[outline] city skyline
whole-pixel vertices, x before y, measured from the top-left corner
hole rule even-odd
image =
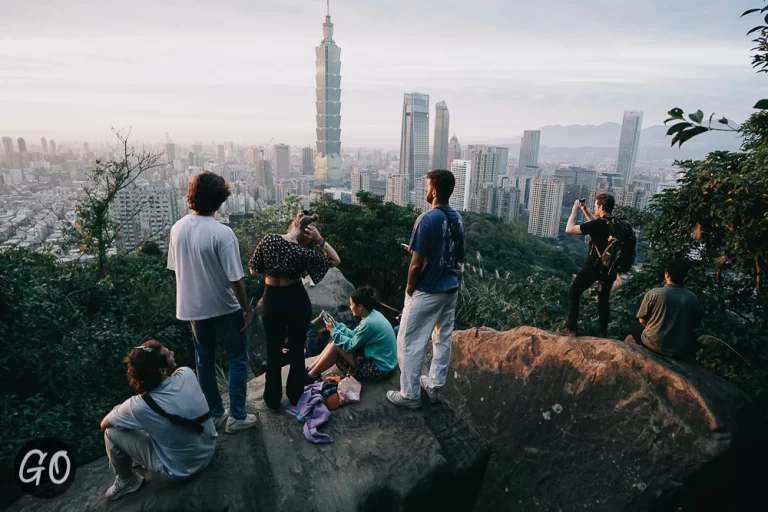
[[[351,147],[397,147],[397,105],[404,90],[421,90],[450,104],[453,129],[468,141],[511,139],[526,129],[553,124],[597,124],[619,120],[618,114],[629,107],[646,111],[646,125],[661,124],[669,107],[700,108],[740,120],[752,111],[737,98],[758,95],[763,88],[748,66],[750,42],[742,36],[750,24],[734,15],[734,6],[685,1],[669,6],[656,0],[637,5],[607,7],[596,0],[573,5],[561,1],[545,8],[518,3],[498,7],[493,17],[481,16],[483,1],[470,8],[442,6],[430,0],[413,5],[381,5],[335,0],[332,6],[337,23],[344,26],[345,68],[345,115],[341,128],[348,136],[343,143]],[[307,9],[307,2],[255,2],[251,5],[227,1],[180,10],[163,1],[152,2],[153,19],[146,20],[147,1],[139,0],[131,4],[73,5],[64,10],[52,9],[52,1],[34,0],[8,5],[0,22],[0,62],[7,78],[0,85],[0,132],[37,140],[41,135],[58,140],[108,140],[110,126],[131,127],[139,139],[156,140],[169,130],[180,141],[218,138],[256,145],[272,137],[300,146],[314,140],[312,48],[317,45],[316,26],[325,10],[325,1]],[[423,25],[428,16],[441,20],[462,19],[464,29],[458,33]],[[709,25],[716,18],[719,30],[704,34],[695,27]],[[507,56],[508,47],[525,47],[526,51]],[[277,48],[271,52],[252,52],[253,47]],[[564,33],[568,36],[568,51],[562,51]],[[748,0],[738,0],[739,7],[752,7]],[[542,16],[555,8],[562,16]],[[188,36],[199,31],[207,35],[204,39]],[[258,22],[258,35],[251,29]]]

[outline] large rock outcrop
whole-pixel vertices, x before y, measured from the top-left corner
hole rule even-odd
[[[672,510],[703,510],[688,506],[728,480],[743,443],[749,443],[753,408],[746,394],[700,367],[660,357],[638,345],[605,339],[561,337],[535,328],[521,327],[503,333],[484,328],[455,332],[449,381],[443,396],[490,441],[493,453],[476,510],[522,510],[552,511],[583,510],[628,511]]]
[[[265,408],[261,399],[264,381],[261,376],[248,384],[248,409],[258,414],[259,422],[256,428],[233,435],[220,434],[213,462],[202,474],[187,482],[167,482],[151,474],[141,490],[109,503],[103,495],[114,478],[105,458],[78,468],[74,485],[61,496],[50,500],[38,500],[26,497],[15,503],[9,511],[72,512],[101,511],[228,511],[382,511],[471,510],[481,486],[490,451],[486,442],[467,424],[446,407],[437,407],[422,411],[403,410],[390,405],[383,394],[397,386],[397,377],[389,382],[363,384],[361,403],[345,406],[332,412],[330,422],[323,430],[333,437],[334,444],[314,445],[304,440],[301,422],[284,413],[274,413]]]

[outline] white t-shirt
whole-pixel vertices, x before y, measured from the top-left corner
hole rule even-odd
[[[241,308],[231,287],[231,282],[239,281],[244,275],[237,237],[230,228],[220,223],[211,216],[188,214],[176,223],[171,229],[168,254],[167,268],[176,272],[176,317],[181,320],[201,320],[233,313]]]
[[[196,473],[208,465],[215,452],[216,430],[211,417],[202,423],[204,431],[199,433],[171,423],[170,421],[151,410],[142,397],[138,395],[130,398],[112,410],[108,416],[109,424],[120,430],[130,429],[146,431],[150,437],[158,458],[158,472],[168,479],[184,479]],[[195,374],[190,368],[181,367],[149,393],[153,399],[165,412],[193,420],[200,417],[208,411],[208,406]]]

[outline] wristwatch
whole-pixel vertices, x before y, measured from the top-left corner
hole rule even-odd
[[[321,249],[325,246],[326,242],[324,238],[322,238],[317,242],[317,246],[321,248]]]

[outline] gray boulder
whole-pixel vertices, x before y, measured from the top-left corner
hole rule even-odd
[[[455,332],[449,381],[444,393],[451,405],[491,443],[493,454],[476,510],[562,511],[573,510],[638,511],[665,510],[703,510],[731,478],[735,467],[749,466],[742,449],[750,444],[754,414],[753,404],[743,392],[699,366],[663,358],[636,344],[604,339],[562,337],[536,328],[520,327],[503,333],[486,328]]]
[[[361,403],[344,406],[332,412],[329,424],[322,429],[333,437],[334,444],[314,445],[304,439],[301,424],[294,416],[269,411],[260,399],[265,381],[260,377],[249,382],[247,408],[258,415],[259,421],[255,428],[235,435],[220,434],[214,459],[208,468],[194,479],[184,482],[166,482],[156,475],[150,475],[141,490],[109,503],[103,494],[114,479],[105,457],[79,468],[73,486],[61,496],[50,500],[37,500],[26,497],[12,505],[9,511],[150,511],[155,512],[178,511],[382,511],[471,510],[481,486],[490,453],[487,443],[465,422],[444,406],[426,407],[421,411],[398,409],[385,400],[385,390],[397,387],[397,376],[388,382],[363,383]]]

